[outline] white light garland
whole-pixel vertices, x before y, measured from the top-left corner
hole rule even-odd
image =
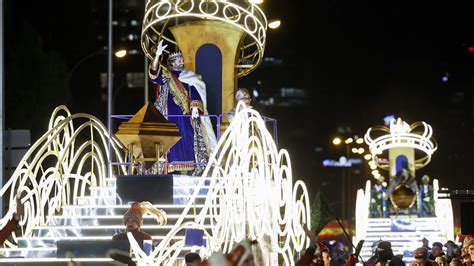
[[[431,126],[424,122],[417,122],[411,125],[409,125],[398,117],[398,120],[393,119],[390,123],[390,127],[378,126],[368,129],[364,137],[365,142],[368,144],[374,162],[382,169],[387,170],[388,168],[388,159],[380,157],[384,152],[392,148],[400,148],[404,147],[411,148],[421,151],[426,155],[415,160],[415,168],[419,169],[425,166],[430,162],[432,154],[437,150],[437,146],[431,139],[433,131]],[[370,134],[375,131],[381,131],[385,133],[384,135],[373,138]],[[416,131],[420,128],[424,130],[421,132]]]
[[[47,132],[31,146],[20,162],[14,173],[0,190],[0,197],[8,197],[10,208],[8,212],[0,221],[0,228],[4,227],[15,211],[16,202],[14,197],[18,191],[23,193],[22,201],[24,205],[24,215],[20,223],[24,231],[24,236],[29,237],[35,227],[42,225],[48,225],[50,221],[46,218],[53,215],[65,205],[70,204],[76,204],[79,197],[87,196],[93,187],[106,185],[108,158],[112,155],[107,151],[108,137],[107,128],[96,117],[83,113],[71,115],[68,109],[64,106],[59,106],[53,112]],[[124,162],[126,154],[121,144],[113,137],[111,141],[112,152],[119,162]],[[78,143],[78,137],[89,138],[82,143]],[[126,170],[124,166],[118,168],[122,174],[126,174]],[[76,129],[74,122],[82,122]]]
[[[356,206],[355,204],[356,209],[355,212],[356,216],[355,223],[356,234],[354,238],[354,243],[358,243],[361,239],[366,239],[368,224],[369,213],[369,209],[371,197],[371,183],[368,179],[366,183],[365,192],[362,188],[357,191]]]
[[[205,178],[200,178],[192,197],[174,227],[149,256],[143,253],[136,241],[129,235],[130,243],[140,265],[171,265],[184,246],[184,241],[179,241],[171,245],[170,240],[181,231],[187,228],[204,229],[205,220],[210,216],[211,229],[205,232],[206,248],[201,248],[201,255],[208,256],[213,252],[229,253],[235,244],[245,238],[258,241],[267,265],[275,262],[276,255],[280,254],[286,265],[294,265],[293,252],[300,251],[310,243],[300,225],[304,223],[311,224],[309,212],[310,208],[307,190],[303,182],[297,180],[294,186],[289,155],[286,150],[278,150],[259,113],[240,104],[234,118],[220,139],[202,176],[211,176],[208,195],[202,209],[197,215],[195,222],[183,222],[184,217],[188,216],[199,191],[204,185]]]
[[[439,199],[438,196],[439,187],[439,183],[438,179],[433,179],[433,189],[434,193],[433,197],[435,202],[435,212],[436,216],[439,220],[445,224],[446,231],[444,232],[446,237],[445,242],[449,240],[454,241],[454,225],[453,210],[452,206],[451,199]]]
[[[268,23],[264,13],[256,4],[249,1],[207,0],[148,0],[146,4],[141,37],[142,48],[147,56],[151,59],[153,58],[152,48],[155,46],[159,39],[163,38],[170,42],[174,43],[172,35],[167,35],[169,31],[165,28],[175,25],[185,23],[196,20],[213,20],[225,22],[242,30],[246,35],[243,41],[241,50],[238,54],[239,58],[238,72],[238,76],[242,76],[246,75],[256,68],[260,63],[262,59],[266,40],[266,32]]]

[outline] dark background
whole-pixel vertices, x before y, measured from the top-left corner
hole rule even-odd
[[[278,119],[279,147],[288,149],[291,156],[294,178],[305,180],[312,196],[317,189],[322,190],[337,214],[341,214],[341,183],[342,169],[324,168],[321,163],[326,158],[337,158],[345,153],[345,148],[332,146],[331,142],[334,137],[363,136],[369,127],[383,124],[383,117],[392,114],[410,123],[425,121],[432,125],[439,147],[433,156],[431,164],[417,172],[417,179],[426,174],[440,180],[441,186],[453,189],[473,189],[474,84],[473,79],[474,54],[468,52],[468,47],[474,46],[473,1],[445,1],[438,3],[422,1],[299,1],[268,0],[261,5],[269,19],[277,18],[282,20],[282,27],[268,32],[265,57],[277,59],[278,64],[265,61],[256,71],[239,80],[239,87],[245,87],[258,92],[253,106],[263,114]],[[50,113],[59,104],[66,104],[73,113],[84,112],[98,116],[106,125],[106,87],[99,73],[107,73],[107,59],[103,49],[107,44],[107,0],[65,1],[4,1],[6,127],[15,129],[24,128],[32,130],[33,141],[45,132]],[[143,55],[139,53],[119,60],[114,58],[114,114],[133,114],[143,105],[143,87],[129,87],[124,73],[143,71]],[[140,50],[139,39],[143,14],[143,1],[114,1],[114,47]],[[364,187],[365,180],[371,176],[367,166],[348,169],[349,175],[346,205],[350,212],[345,219],[353,215],[356,190]],[[299,94],[282,95],[282,88],[294,88]],[[447,75],[449,79],[444,83],[441,78]],[[150,101],[154,92],[150,87]]]

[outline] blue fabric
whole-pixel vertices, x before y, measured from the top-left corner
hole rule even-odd
[[[187,117],[169,117],[168,121],[176,124],[182,137],[170,150],[168,154],[168,162],[172,163],[175,162],[185,162],[194,161],[194,155],[193,146],[194,134],[193,129],[190,123],[190,119]]]
[[[191,117],[168,117],[168,122],[175,123],[179,130],[179,132],[182,137],[170,150],[168,154],[168,163],[174,163],[185,162],[187,163],[194,162],[194,148],[193,150],[194,133],[193,128],[191,124]],[[167,107],[168,115],[183,115],[183,112],[180,106],[175,103],[172,96],[171,90],[167,100]],[[190,101],[197,100],[201,101],[200,95],[194,86],[190,86],[186,83],[182,83],[187,92],[190,97]],[[163,85],[162,70],[158,73],[157,78],[152,80],[153,82],[158,84]],[[178,77],[181,71],[174,71],[173,69],[172,74]],[[190,115],[189,113],[184,115]]]
[[[203,240],[204,235],[204,231],[203,230],[197,229],[187,228],[185,232],[185,246],[206,246],[206,243],[204,239]]]

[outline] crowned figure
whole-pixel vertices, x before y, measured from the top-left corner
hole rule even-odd
[[[422,217],[423,216],[434,216],[435,214],[434,192],[433,185],[430,185],[430,178],[428,175],[424,175],[421,179],[422,183],[419,187],[419,198],[420,196],[419,205],[419,209]]]
[[[191,71],[184,69],[184,61],[181,52],[170,53],[167,62],[167,67],[160,63],[160,57],[167,45],[163,45],[163,41],[160,41],[157,47],[155,57],[151,64],[149,71],[149,76],[152,82],[157,84],[155,107],[171,122],[176,124],[182,137],[170,150],[167,156],[169,165],[168,172],[183,172],[194,171],[191,175],[200,175],[204,169],[208,160],[209,156],[216,144],[216,137],[211,123],[209,117],[203,115],[207,114],[206,91],[206,86],[200,76]]]

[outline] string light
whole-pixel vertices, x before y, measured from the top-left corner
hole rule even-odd
[[[255,110],[247,108],[240,102],[237,107],[237,112],[231,123],[220,139],[202,176],[211,176],[207,198],[195,221],[191,222],[183,222],[183,218],[179,218],[164,240],[160,243],[148,257],[130,234],[129,239],[134,253],[139,263],[152,263],[156,265],[173,263],[185,245],[183,241],[170,242],[173,236],[188,228],[203,229],[205,218],[211,216],[210,220],[212,227],[210,231],[203,231],[207,242],[206,247],[201,247],[200,252],[206,256],[217,250],[227,253],[231,250],[234,244],[248,237],[257,241],[265,255],[269,256],[270,252],[279,253],[286,265],[294,265],[293,251],[300,251],[309,245],[309,240],[305,236],[301,224],[310,224],[308,192],[304,183],[299,180],[293,185],[290,157],[286,150],[278,150],[260,115]],[[204,184],[205,179],[201,178],[196,186],[194,193],[181,215],[189,215],[199,191]],[[278,239],[285,239],[284,243],[279,243]],[[172,247],[167,250],[163,249],[168,246]]]

